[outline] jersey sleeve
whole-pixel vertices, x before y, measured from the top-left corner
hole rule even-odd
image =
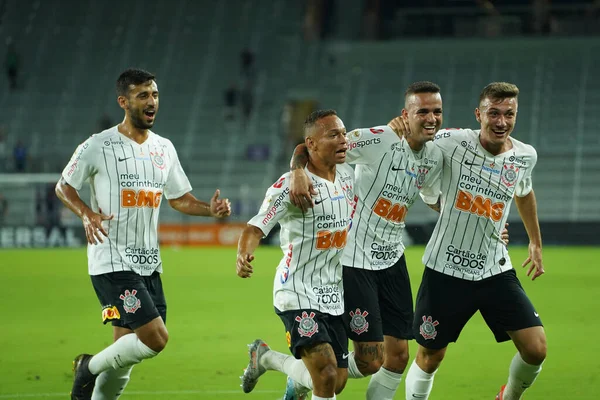
[[[526,170],[522,180],[518,183],[515,189],[515,195],[519,197],[523,197],[528,195],[533,189],[532,182],[532,171],[534,167],[537,162],[537,153],[533,147],[530,147],[532,152],[530,156],[530,167]]]
[[[62,174],[63,179],[71,186],[77,190],[81,190],[83,183],[98,172],[97,164],[97,160],[99,152],[96,143],[95,137],[92,136],[79,145],[73,154],[69,162],[63,171]]]
[[[432,151],[430,156],[431,162],[435,161],[435,163],[430,170],[424,183],[420,191],[420,195],[423,201],[427,204],[436,204],[439,198],[441,191],[441,185],[443,166],[443,156],[441,150],[436,146],[434,145],[430,147]]]
[[[169,147],[170,157],[172,164],[165,185],[164,192],[166,199],[176,199],[191,191],[192,189],[191,185],[182,167],[176,151],[173,145],[170,143]]]
[[[280,220],[286,216],[289,212],[290,207],[292,206],[289,197],[289,189],[290,173],[286,173],[267,190],[265,198],[258,213],[247,223],[257,227],[264,233],[265,237]]]
[[[385,152],[390,151],[392,144],[401,141],[390,127],[386,126],[377,126],[377,127],[354,130],[346,134],[349,149],[346,154],[346,162],[353,164],[372,164],[381,158]]]

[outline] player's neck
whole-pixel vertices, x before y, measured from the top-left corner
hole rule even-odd
[[[125,136],[139,144],[144,143],[148,136],[148,129],[141,129],[134,127],[130,120],[126,117],[117,127],[119,132]]]
[[[306,168],[312,173],[318,176],[331,182],[335,182],[336,168],[336,164],[329,165],[325,163],[320,160],[310,158]]]
[[[485,140],[480,136],[479,141],[481,145],[486,151],[495,156],[503,153],[509,150],[513,147],[510,138],[507,138],[506,141],[500,144],[494,144],[489,142]]]
[[[421,151],[424,147],[424,142],[420,142],[409,136],[406,139],[409,146],[412,150],[416,152]]]

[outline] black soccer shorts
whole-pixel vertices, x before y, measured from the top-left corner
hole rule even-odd
[[[430,349],[443,349],[451,342],[457,341],[461,331],[471,317],[479,310],[498,343],[511,339],[506,331],[514,331],[536,326],[542,326],[541,320],[533,305],[522,287],[514,269],[502,273],[480,281],[468,281],[425,268],[420,288],[417,297],[413,330],[415,338],[420,345]]]
[[[335,316],[310,309],[283,311],[284,312],[274,309],[284,324],[286,332],[286,341],[291,352],[296,359],[301,359],[301,350],[303,347],[312,346],[319,343],[328,343],[332,346],[337,362],[338,368],[348,368],[348,341],[341,316]]]
[[[404,254],[393,266],[382,270],[369,270],[343,266],[343,277],[345,312],[343,318],[349,339],[360,342],[383,342],[385,335],[400,339],[413,339],[412,325],[414,316],[412,293]]]
[[[167,307],[159,272],[155,272],[149,276],[142,276],[130,271],[123,271],[91,276],[92,283],[102,307],[102,319],[104,324],[111,322],[113,326],[118,326],[134,330],[160,316],[166,324]]]

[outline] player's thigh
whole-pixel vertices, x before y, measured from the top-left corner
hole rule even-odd
[[[417,296],[413,326],[413,333],[417,342],[422,346],[429,349],[443,349],[451,342],[456,342],[464,326],[477,310],[474,282],[463,280],[426,268],[425,269]]]
[[[157,310],[158,310],[160,316],[165,324],[166,326],[167,314],[167,305],[163,287],[160,273],[155,272],[150,276],[144,277],[149,293]]]
[[[533,327],[543,326],[540,317],[522,286],[518,278],[514,269],[512,269],[492,277],[480,282],[480,287],[478,291],[478,299],[480,311],[484,319],[498,342],[506,341],[510,339],[508,331],[517,331]]]
[[[344,322],[348,336],[352,340],[356,342],[383,342],[383,332],[379,302],[377,273],[381,271],[374,271],[344,266],[343,271],[344,299],[344,305],[345,311],[343,317]]]
[[[91,276],[92,283],[102,307],[102,320],[104,324],[111,322],[113,326],[117,326],[129,329],[134,330],[160,316],[160,314],[149,291],[144,277],[129,271],[124,271]]]
[[[348,364],[348,340],[341,317],[322,313],[316,310],[308,309],[303,310],[276,311],[284,324],[286,332],[286,340],[290,351],[294,357],[298,359],[303,358],[303,351],[319,344],[326,343],[332,351],[337,367],[342,368],[347,368]]]
[[[378,277],[379,297],[379,304],[383,327],[383,335],[408,340],[414,338],[412,327],[414,318],[413,301],[411,286],[404,255],[392,266],[380,272]]]

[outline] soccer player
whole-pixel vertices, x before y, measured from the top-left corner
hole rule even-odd
[[[348,358],[350,379],[372,375],[365,398],[381,400],[393,398],[408,362],[408,340],[412,339],[413,303],[402,238],[407,211],[421,195],[434,201],[439,197],[443,161],[441,151],[431,142],[443,121],[442,100],[439,85],[426,81],[412,83],[405,91],[405,104],[402,115],[413,134],[401,140],[389,126],[383,126],[352,131],[347,136],[350,143],[347,162],[357,164],[355,171],[356,178],[357,208],[348,237],[348,245],[342,257],[345,312],[344,316],[345,328],[354,345],[354,351]],[[303,168],[307,160],[301,144],[297,150],[292,162],[292,199],[299,206],[306,208],[313,206]],[[302,398],[306,390],[288,379],[286,398]]]
[[[71,399],[84,400],[113,400],[119,397],[127,383],[133,366],[145,359],[154,357],[165,348],[168,338],[166,327],[166,304],[161,281],[162,265],[157,236],[158,214],[163,195],[174,209],[189,215],[223,217],[231,213],[228,199],[219,199],[219,189],[208,203],[198,200],[191,193],[191,186],[182,168],[173,144],[169,140],[151,132],[159,106],[159,92],[153,74],[137,69],[128,69],[119,76],[116,85],[119,105],[125,112],[124,120],[116,126],[90,137],[77,148],[56,186],[56,194],[69,209],[82,219],[88,242],[88,268],[92,283],[101,305],[103,323],[112,322],[114,343],[95,355],[81,354],[74,359],[74,378]],[[90,207],[79,197],[78,191],[88,179],[91,189]]]
[[[283,256],[277,268],[274,281],[274,306],[285,327],[288,346],[294,357],[273,351],[261,339],[251,343],[249,351],[250,361],[242,377],[242,389],[247,393],[253,390],[260,376],[269,369],[284,372],[300,382],[313,381],[313,399],[335,399],[335,394],[341,392],[347,379],[348,343],[341,316],[344,310],[343,297],[341,253],[346,244],[351,216],[355,206],[354,193],[354,172],[345,162],[348,146],[344,124],[333,110],[321,110],[312,113],[305,121],[304,134],[310,156],[306,169],[318,194],[317,205],[306,213],[292,205],[289,198],[289,173],[284,174],[268,191],[259,213],[249,221],[239,240],[236,269],[239,277],[248,278],[253,272],[254,252],[263,236],[267,235],[278,222],[281,226],[280,240]]]
[[[540,373],[546,354],[546,338],[540,317],[520,284],[505,246],[498,233],[506,221],[513,197],[529,238],[529,255],[522,267],[530,265],[526,274],[534,280],[543,274],[542,243],[537,214],[536,200],[532,187],[532,172],[537,160],[537,153],[533,147],[511,137],[517,118],[519,89],[513,83],[495,82],[486,86],[481,93],[475,115],[481,130],[460,129],[440,130],[434,142],[442,151],[444,162],[441,198],[432,206],[441,208],[441,214],[422,259],[426,267],[417,297],[413,330],[419,346],[416,358],[406,376],[406,399],[427,399],[431,391],[435,374],[445,355],[448,344],[457,340],[462,329],[478,309],[499,342],[511,339],[518,350],[510,365],[508,381],[496,396],[496,400],[518,400]],[[410,134],[402,123],[396,119],[389,124],[402,134]]]

